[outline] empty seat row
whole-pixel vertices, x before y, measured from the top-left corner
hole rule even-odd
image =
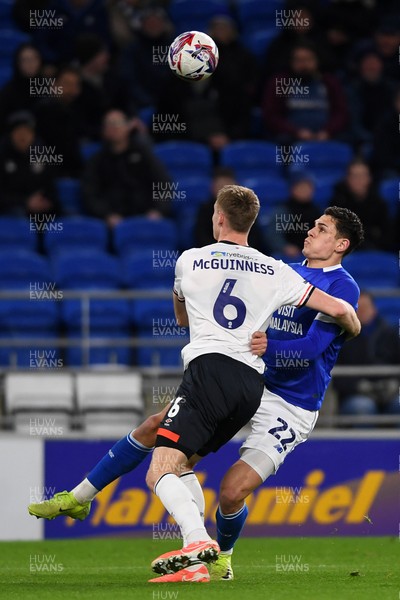
[[[79,374],[75,375],[62,373],[10,374],[5,376],[4,389],[6,414],[14,417],[17,429],[33,435],[54,437],[63,433],[64,427],[70,428],[72,415],[77,412],[80,416],[80,421],[85,431],[104,435],[122,432],[137,426],[144,412],[144,402],[142,388],[142,380],[139,374],[130,372],[112,373],[97,372],[92,374]]]
[[[120,257],[109,254],[101,250],[78,250],[74,248],[55,255],[50,259],[28,250],[0,251],[0,290],[21,290],[26,292],[26,298],[35,299],[57,300],[61,298],[57,290],[111,290],[123,288],[141,289],[170,288],[173,283],[175,263],[178,257],[178,251],[161,249],[132,251]]]
[[[0,290],[19,290],[26,292],[26,298],[39,301],[61,300],[63,291],[74,290],[117,290],[123,288],[138,289],[170,289],[173,283],[175,263],[178,257],[178,251],[161,250],[134,251],[121,257],[114,256],[102,251],[89,250],[81,251],[74,249],[58,254],[50,260],[33,252],[22,250],[0,252]],[[347,258],[345,266],[355,277],[361,286],[372,287],[391,287],[399,285],[399,270],[395,254],[381,251],[358,251]],[[24,297],[19,301],[24,302]]]
[[[219,164],[233,169],[238,178],[271,175],[283,175],[285,167],[302,164],[307,165],[308,170],[318,175],[324,176],[328,175],[339,178],[344,174],[346,167],[353,155],[353,150],[349,145],[342,142],[331,141],[319,142],[308,142],[292,145],[282,145],[271,142],[259,140],[242,140],[229,143],[223,147],[219,156]],[[155,153],[166,166],[174,179],[190,175],[197,176],[206,176],[211,174],[213,163],[212,153],[209,147],[200,143],[185,141],[167,141],[155,145]]]
[[[40,233],[43,237],[44,249],[50,254],[54,255],[66,249],[106,251],[109,245],[109,231],[106,225],[102,220],[90,217],[62,217],[56,220],[47,215],[35,215],[29,219],[10,217],[0,217],[0,251],[5,249],[9,251],[28,250],[36,250],[38,243],[36,233]],[[112,232],[112,245],[117,254],[124,255],[132,251],[157,247],[164,250],[172,250],[178,248],[178,228],[174,221],[170,219],[155,220],[142,217],[125,218]]]

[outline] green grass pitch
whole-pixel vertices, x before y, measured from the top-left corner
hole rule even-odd
[[[157,585],[146,583],[153,576],[148,563],[158,555],[174,548],[177,542],[134,538],[29,542],[0,542],[0,599],[48,600],[68,599],[123,600],[216,600],[220,599],[235,600],[398,600],[400,596],[400,541],[395,538],[266,538],[240,539],[233,560],[235,580],[230,582],[221,581],[204,584],[173,584]]]

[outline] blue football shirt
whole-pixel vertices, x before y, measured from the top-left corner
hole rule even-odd
[[[267,331],[268,345],[264,360],[266,364],[265,384],[268,389],[290,403],[311,411],[316,411],[320,409],[327,387],[331,379],[331,372],[345,339],[345,335],[331,318],[305,306],[298,309],[292,306],[283,306],[274,313]],[[323,268],[310,268],[304,262],[289,265],[298,273],[315,286],[331,295],[346,300],[356,309],[360,291],[358,285],[347,271],[340,265]],[[323,349],[317,355],[318,345]]]

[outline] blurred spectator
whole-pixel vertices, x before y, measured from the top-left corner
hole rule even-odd
[[[348,167],[345,179],[337,184],[332,198],[330,203],[340,207],[345,207],[357,214],[363,223],[365,232],[365,240],[363,245],[363,249],[375,249],[386,250],[391,248],[391,231],[387,208],[385,202],[379,195],[373,183],[369,167],[362,160],[356,159],[351,162]]]
[[[137,33],[134,40],[122,54],[120,68],[121,76],[128,86],[131,99],[138,109],[156,104],[162,92],[165,81],[169,71],[166,61],[168,48],[173,39],[172,32],[172,27],[165,11],[160,8],[149,8],[142,12],[140,29]]]
[[[400,346],[398,332],[379,315],[377,308],[371,295],[363,291],[360,295],[357,314],[362,325],[361,334],[357,337],[344,345],[339,355],[338,364],[347,365],[398,365],[400,361]],[[355,377],[335,377],[334,385],[339,394],[339,414],[357,414],[400,413],[399,394],[399,379],[395,377],[382,378],[363,375]]]
[[[21,111],[10,115],[8,123],[9,133],[1,139],[0,146],[0,213],[15,216],[25,216],[29,214],[45,213],[58,214],[59,208],[53,178],[52,166],[50,166],[37,155],[32,159],[31,149],[40,144],[40,140],[36,137],[35,122],[32,113]]]
[[[97,140],[101,137],[101,122],[106,111],[112,108],[118,108],[126,112],[132,113],[132,107],[129,99],[128,90],[116,72],[110,65],[110,54],[104,42],[95,34],[86,34],[77,41],[76,56],[80,66],[82,88],[79,100],[82,112],[84,129],[82,133],[86,138]]]
[[[160,218],[168,212],[168,205],[164,202],[157,203],[153,199],[153,188],[155,184],[168,184],[170,180],[163,166],[154,155],[148,142],[143,139],[137,130],[138,120],[129,120],[123,112],[118,110],[111,110],[104,116],[103,131],[104,143],[102,149],[87,163],[83,179],[84,200],[89,214],[104,219],[111,228],[116,225],[125,217],[143,215],[153,218]]]
[[[36,47],[29,43],[24,43],[16,50],[13,60],[13,74],[11,80],[0,90],[0,131],[4,133],[8,116],[17,111],[24,110],[32,111],[40,96],[34,93],[36,89],[41,87],[39,78],[41,73],[42,61],[40,54]]]
[[[291,10],[292,17],[288,16],[288,24],[279,31],[277,37],[273,39],[267,50],[263,67],[263,80],[272,75],[284,71],[288,70],[292,53],[294,49],[298,44],[305,43],[313,44],[324,68],[332,62],[327,46],[326,39],[320,28],[316,25],[315,7],[311,6],[305,2],[296,2],[288,3],[285,14],[290,15],[289,10]]]
[[[274,208],[274,222],[270,224],[268,239],[273,241],[274,245],[273,252],[279,252],[290,258],[298,258],[302,251],[305,238],[309,229],[313,228],[315,220],[321,216],[321,210],[313,201],[315,189],[313,178],[305,173],[294,173],[291,178],[290,193],[288,200],[283,204]],[[275,226],[275,234],[272,238],[271,226]]]
[[[400,133],[399,129],[400,109],[400,89],[398,89],[391,104],[385,109],[379,111],[380,118],[375,129],[374,144],[374,151],[372,161],[373,167],[380,177],[395,177],[399,175],[400,171]]]
[[[336,0],[326,5],[323,11],[322,22],[327,34],[328,40],[332,48],[338,47],[338,34],[342,35],[345,34],[350,41],[355,41],[372,36],[376,22],[376,16],[372,2],[360,0]]]
[[[219,108],[224,124],[224,129],[231,139],[249,138],[250,116],[257,78],[256,62],[251,54],[238,40],[238,33],[233,19],[225,15],[220,15],[213,18],[210,24],[209,33],[216,43],[219,50],[219,64],[211,79],[212,86],[218,93],[218,99]]]
[[[224,119],[219,106],[219,95],[212,83],[213,77],[193,82],[184,81],[170,72],[158,104],[156,118],[161,125],[157,127],[158,135],[156,140],[163,141],[169,139],[187,139],[208,144],[213,150],[218,151],[230,141],[229,137],[225,128]]]
[[[310,44],[302,43],[296,46],[292,52],[289,70],[271,78],[267,83],[262,106],[266,127],[280,141],[305,140],[324,140],[336,137],[343,132],[347,122],[347,110],[345,96],[340,83],[333,75],[320,73],[319,60],[315,50]]]
[[[200,205],[197,216],[194,233],[195,238],[194,240],[195,246],[200,247],[211,244],[215,242],[212,229],[212,217],[214,210],[214,206],[218,192],[226,185],[237,184],[233,171],[225,167],[219,167],[215,169],[211,186],[211,196],[208,201]],[[268,252],[262,231],[258,223],[256,221],[250,230],[249,239],[249,245],[262,252]]]
[[[38,132],[46,144],[53,147],[56,154],[64,157],[58,168],[57,176],[65,176],[76,177],[80,174],[82,167],[79,142],[85,130],[85,124],[79,100],[81,92],[81,80],[79,72],[73,67],[65,67],[58,72],[56,79],[56,89],[61,91],[53,97],[44,99],[36,105],[36,111],[38,126]]]
[[[389,17],[385,18],[377,29],[373,37],[360,43],[355,50],[355,56],[366,51],[375,51],[380,57],[383,62],[383,71],[385,76],[395,82],[398,82],[399,72],[399,58],[400,32],[400,19],[398,15],[397,17]]]
[[[139,0],[115,0],[109,3],[109,9],[110,19],[113,37],[118,45],[123,48],[133,41],[134,37],[141,27],[143,12],[145,9],[157,7],[167,9],[170,0]]]
[[[45,63],[58,66],[73,59],[76,40],[84,33],[94,33],[100,37],[110,51],[112,47],[112,40],[107,9],[104,0],[53,0],[48,3],[46,10],[55,12],[56,18],[62,19],[62,27],[38,27],[32,30],[34,40],[42,55]]]
[[[373,134],[382,113],[382,106],[390,106],[393,95],[393,86],[392,82],[384,77],[383,72],[383,62],[377,53],[371,51],[361,56],[358,67],[358,72],[356,76],[352,81],[349,93],[352,118],[353,135],[356,142],[371,142]]]

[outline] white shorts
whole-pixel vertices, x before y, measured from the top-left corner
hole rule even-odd
[[[316,423],[319,414],[318,411],[309,411],[289,403],[277,395],[264,388],[261,404],[251,421],[252,430],[240,449],[241,459],[252,467],[264,481],[270,473],[271,464],[268,459],[263,469],[262,456],[266,455],[273,463],[275,473],[283,462],[288,454],[299,444],[306,441],[310,435]]]

